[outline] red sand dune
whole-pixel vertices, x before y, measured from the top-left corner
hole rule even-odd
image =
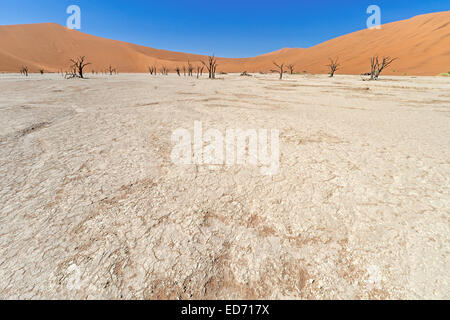
[[[433,75],[450,71],[450,11],[417,16],[408,20],[383,25],[381,30],[363,30],[337,38],[307,49],[289,48],[252,58],[241,58],[237,59],[219,58],[218,72],[267,72],[274,68],[273,61],[295,64],[296,71],[312,73],[326,73],[329,57],[339,57],[342,67],[339,73],[350,74],[360,74],[370,71],[370,57],[375,54],[399,58],[386,74]],[[92,64],[91,68],[98,71],[105,69],[111,64],[121,72],[147,72],[148,66],[156,64],[160,67],[164,65],[172,69],[186,64],[188,60],[194,65],[200,64],[200,60],[206,60],[205,56],[160,50],[118,41],[106,39],[78,32],[53,23],[5,26],[0,26],[0,72],[16,72],[24,65],[28,66],[33,73],[42,68],[48,71],[68,70],[70,59],[84,54]]]

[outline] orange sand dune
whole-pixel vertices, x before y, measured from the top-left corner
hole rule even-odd
[[[326,65],[330,57],[339,57],[342,67],[339,73],[356,74],[368,72],[370,68],[370,58],[373,54],[386,55],[399,58],[386,73],[416,75],[435,75],[450,70],[450,11],[417,16],[408,20],[383,25],[381,30],[363,30],[340,37],[306,49],[288,48],[256,57],[233,59],[220,57],[218,71],[229,72],[266,72],[273,69],[273,61],[295,64],[296,71],[314,73],[327,73]],[[106,69],[110,64],[118,68],[119,72],[147,72],[148,66],[155,64],[159,66],[165,65],[173,70],[177,66],[182,66],[189,60],[194,65],[200,64],[200,60],[206,60],[205,56],[160,50],[119,41],[106,39],[71,30],[53,23],[26,25],[0,26],[0,72],[17,72],[22,65],[28,66],[33,73],[42,68],[49,71],[67,70],[70,64],[69,59],[84,54],[92,64],[91,68],[98,71]]]

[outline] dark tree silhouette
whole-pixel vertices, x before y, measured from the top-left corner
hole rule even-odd
[[[378,80],[379,77],[383,70],[389,67],[397,58],[383,57],[381,63],[378,56],[373,56],[371,59],[371,74],[370,72],[371,77],[370,80]]]
[[[175,67],[177,68],[175,69],[178,76],[181,76],[180,72],[180,68],[179,67]]]
[[[277,70],[271,70],[271,72],[274,72],[279,73],[280,77],[280,81],[283,77],[283,74],[287,72],[284,69],[285,65],[284,63],[280,64],[276,63],[278,62],[273,62],[273,64],[279,69]]]
[[[190,62],[188,60],[188,66],[187,68],[188,72],[188,76],[193,76],[193,71],[194,69]]]
[[[149,69],[149,73],[152,75],[156,75],[157,74],[157,70],[156,66],[152,66],[147,69]]]
[[[81,56],[76,59],[69,59],[72,63],[71,70],[72,68],[72,73],[68,74],[66,74],[66,78],[74,78],[76,77],[84,79],[84,70],[86,66],[91,65],[91,63],[84,61],[86,60],[85,56]]]
[[[202,76],[203,71],[204,67],[200,66],[197,66],[197,79],[201,76]]]
[[[293,64],[289,64],[288,66],[287,64],[287,68],[288,68],[291,75],[293,75],[295,71],[295,66]]]
[[[332,58],[329,58],[330,63],[326,66],[328,66],[330,70],[329,75],[330,73],[330,77],[334,77],[335,72],[338,70],[339,70],[340,66],[339,59],[337,58],[333,60]]]
[[[21,74],[27,76],[28,76],[29,70],[27,66],[22,66],[21,70],[20,71]]]
[[[110,75],[117,74],[117,71],[115,67],[114,69],[111,65],[109,66],[107,71],[108,71]]]
[[[217,61],[214,55],[208,57],[208,62],[201,61],[204,66],[208,70],[209,74],[209,79],[215,79],[215,76],[217,68]]]
[[[161,74],[164,75],[168,75],[169,70],[166,66],[162,66],[162,68],[160,70]]]

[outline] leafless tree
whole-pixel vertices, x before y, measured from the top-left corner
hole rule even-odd
[[[109,71],[109,75],[117,74],[117,72],[116,68],[113,68],[110,64],[107,70],[108,73]]]
[[[73,78],[77,77],[80,78],[84,78],[84,70],[86,66],[91,65],[91,63],[84,61],[86,60],[85,56],[81,56],[76,59],[69,59],[72,63],[71,70],[72,68],[72,73],[70,74],[66,74],[66,78]]]
[[[204,67],[202,66],[197,66],[197,79],[201,76],[202,76],[203,71]]]
[[[164,75],[168,75],[169,70],[166,66],[162,66],[162,68],[160,70],[161,74]]]
[[[149,73],[152,75],[156,75],[157,73],[157,69],[155,65],[148,68],[149,69]]]
[[[340,65],[338,57],[333,60],[332,58],[329,58],[330,63],[326,66],[328,66],[330,70],[329,75],[330,73],[330,77],[334,77],[335,72],[339,69],[341,65]]]
[[[293,75],[295,71],[295,66],[293,64],[289,64],[288,66],[287,64],[287,68],[288,68],[291,75]]]
[[[384,69],[388,68],[397,58],[392,58],[388,56],[387,57],[383,57],[381,63],[378,56],[373,56],[371,59],[371,74],[370,72],[371,77],[370,80],[377,80]]]
[[[183,66],[183,73],[185,77],[186,75],[186,68],[187,67]]]
[[[243,71],[245,72],[242,72],[240,76],[251,76],[250,73],[249,75],[247,71]]]
[[[45,71],[44,69],[40,69],[39,71],[41,75],[43,75]]]
[[[273,64],[279,69],[277,70],[271,70],[271,72],[274,72],[279,73],[280,77],[280,81],[283,77],[283,74],[287,72],[284,69],[285,65],[284,63],[280,64],[276,63],[278,62],[273,62]]]
[[[27,66],[22,66],[21,70],[20,71],[21,74],[27,76],[28,76],[29,70]]]
[[[178,76],[181,76],[180,72],[180,68],[179,67],[175,67],[177,68],[175,69]]]
[[[188,61],[188,65],[187,68],[188,72],[188,76],[193,76],[193,71],[194,69],[191,63]]]
[[[79,78],[84,79],[84,68],[85,68],[92,63],[88,62],[85,62],[86,58],[85,56],[81,56],[76,59],[70,59],[70,60],[72,63],[72,70],[75,70],[74,75]]]
[[[215,76],[217,68],[217,61],[214,55],[208,57],[208,62],[206,62],[202,61],[202,63],[209,73],[209,79],[215,79]]]

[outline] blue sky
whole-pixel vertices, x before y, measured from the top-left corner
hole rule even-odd
[[[338,36],[365,28],[368,15],[365,11],[369,5],[376,4],[382,9],[382,23],[386,23],[409,18],[416,15],[440,11],[450,10],[450,0],[285,0],[272,1],[262,0],[228,0],[224,1],[208,0],[166,0],[162,1],[146,0],[127,1],[123,0],[0,0],[0,25],[48,22],[55,22],[65,25],[67,19],[66,8],[73,4],[80,6],[82,13],[82,32],[112,39],[121,40],[162,49],[204,54],[214,53],[219,56],[228,57],[244,57],[253,56],[277,50],[284,47],[309,47]]]

